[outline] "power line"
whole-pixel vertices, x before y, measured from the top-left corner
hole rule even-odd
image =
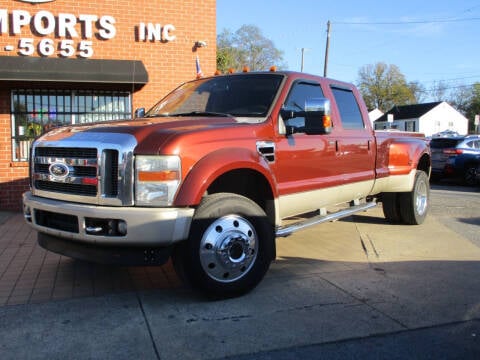
[[[476,78],[480,78],[480,75],[472,75],[474,76],[469,76],[453,78],[446,79],[434,80],[424,81],[424,83],[442,82],[453,82],[461,80]]]
[[[384,21],[378,22],[342,22],[332,21],[331,24],[352,25],[392,25],[415,24],[422,24],[441,23],[458,22],[479,21],[480,17],[471,17],[473,18],[450,19],[427,20],[409,21],[392,21],[388,22]]]

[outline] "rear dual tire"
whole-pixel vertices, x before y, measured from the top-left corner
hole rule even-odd
[[[423,171],[417,170],[415,177],[413,188],[411,192],[391,193],[384,193],[382,196],[382,206],[385,218],[391,223],[402,223],[410,225],[418,225],[424,222],[425,219],[428,212],[430,201],[430,192],[428,175]]]

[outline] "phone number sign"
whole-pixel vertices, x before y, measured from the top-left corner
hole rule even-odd
[[[90,39],[97,38],[101,40],[110,40],[116,36],[115,17],[108,15],[99,16],[88,14],[81,14],[77,16],[69,13],[60,13],[55,15],[48,11],[42,10],[34,14],[24,10],[14,10],[10,13],[5,9],[0,9],[0,35],[9,34],[17,36],[22,34],[22,30],[30,28],[33,34],[38,34],[42,38],[26,37],[19,38],[16,46],[12,45],[3,46],[5,51],[17,51],[19,55],[28,56],[37,54],[46,57],[54,55],[61,57],[70,57],[74,56],[89,58],[94,54],[93,43]],[[175,27],[170,24],[163,25],[148,23],[140,23],[136,28],[137,33],[135,38],[139,41],[150,42],[154,41],[167,42],[175,40]]]

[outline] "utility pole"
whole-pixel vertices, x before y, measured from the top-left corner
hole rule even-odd
[[[327,31],[326,48],[325,53],[324,72],[324,77],[328,76],[327,75],[328,59],[329,48],[330,38],[330,29],[331,23],[329,20],[327,23]]]
[[[306,50],[310,50],[307,48],[301,48],[301,72],[303,72],[304,68],[304,53]]]

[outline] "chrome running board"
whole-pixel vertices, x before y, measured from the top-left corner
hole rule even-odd
[[[276,237],[286,237],[297,231],[322,223],[337,220],[351,215],[358,212],[367,210],[376,206],[378,204],[374,201],[366,203],[352,206],[346,209],[340,211],[325,215],[320,215],[282,227],[279,227],[276,232]]]

